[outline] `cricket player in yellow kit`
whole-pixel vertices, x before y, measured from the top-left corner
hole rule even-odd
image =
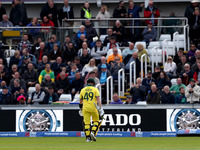
[[[95,82],[94,79],[90,78],[87,81],[87,86],[81,90],[80,95],[80,102],[79,106],[82,111],[83,116],[84,120],[84,129],[86,137],[86,142],[96,141],[96,137],[98,129],[100,125],[99,120],[99,115],[102,117],[104,115],[104,111],[103,111],[101,103],[100,96],[98,89],[94,87]],[[95,105],[97,105],[97,102],[100,108],[98,111]],[[91,117],[92,115],[93,124],[91,127]]]

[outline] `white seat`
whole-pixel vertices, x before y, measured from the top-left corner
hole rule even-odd
[[[72,101],[72,97],[71,94],[62,94],[59,99],[59,101],[64,101],[71,102]]]
[[[73,102],[79,102],[80,100],[79,95],[80,97],[80,94],[76,94],[74,97]]]
[[[155,64],[157,60],[158,63],[162,63],[162,50],[161,49],[157,49],[157,50],[156,54],[154,51],[154,55],[151,49],[150,51],[148,50],[150,61],[151,63],[153,58]]]
[[[160,39],[159,37],[159,41],[164,41],[166,39],[169,41],[171,41],[171,35],[169,34],[161,34]]]
[[[4,53],[5,58],[14,56],[15,50],[11,50],[13,49],[9,50],[5,50]]]
[[[36,90],[35,87],[29,87],[28,89],[28,93],[31,94],[33,93],[31,92],[34,92]]]
[[[137,45],[140,44],[142,44],[145,50],[146,48],[146,42],[136,42],[134,48],[135,49],[137,49]]]
[[[176,38],[175,43],[176,48],[178,46],[180,48],[184,48],[184,44],[185,38],[184,34],[179,34],[175,36],[179,36],[174,38]],[[179,42],[178,40],[179,38]],[[178,39],[177,40],[177,38],[178,38]]]
[[[154,47],[158,47],[159,48],[160,46],[160,42],[158,41],[153,41],[149,43],[148,49],[150,49]]]
[[[103,43],[103,42],[107,35],[101,35],[99,39],[100,39],[102,43]]]
[[[138,101],[136,105],[147,105],[146,101]]]
[[[174,79],[171,79],[172,86],[177,84],[177,78],[172,78]]]
[[[170,41],[169,41],[165,43],[164,43],[163,47],[164,45],[164,50],[167,54],[168,55],[176,56],[175,55],[174,43]]]
[[[10,62],[10,57],[8,57],[6,58],[7,64],[8,67]]]

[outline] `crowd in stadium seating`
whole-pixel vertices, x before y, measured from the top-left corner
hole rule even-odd
[[[160,16],[159,10],[153,6],[153,1],[149,1],[149,5],[144,11],[144,17],[149,18],[146,22],[147,26],[142,33],[137,29],[134,30],[134,36],[132,30],[128,30],[123,27],[127,25],[127,21],[121,21],[117,20],[112,28],[107,29],[103,28],[100,29],[100,34],[107,34],[103,42],[100,40],[93,40],[94,37],[98,36],[96,31],[93,27],[93,23],[89,20],[92,16],[88,1],[84,6],[81,10],[81,18],[86,19],[80,27],[78,32],[72,37],[73,31],[69,29],[64,43],[58,41],[56,35],[52,34],[47,43],[41,35],[41,30],[37,28],[30,30],[28,34],[24,34],[21,41],[13,55],[8,62],[4,57],[0,58],[0,79],[2,92],[0,94],[0,104],[51,104],[57,101],[62,94],[71,94],[73,98],[77,94],[78,94],[85,85],[88,78],[95,78],[95,85],[100,84],[102,88],[102,102],[106,103],[107,94],[106,93],[106,81],[109,76],[113,76],[114,81],[118,79],[118,70],[123,69],[129,74],[129,67],[131,62],[135,61],[136,65],[136,84],[133,84],[129,94],[124,104],[135,104],[141,101],[145,101],[149,104],[176,104],[199,103],[200,99],[200,50],[197,44],[199,39],[199,10],[198,3],[194,0],[192,0],[191,5],[187,7],[185,15],[189,20],[191,41],[195,43],[190,45],[190,49],[186,56],[181,48],[174,57],[169,56],[162,71],[161,66],[156,66],[153,74],[149,69],[146,78],[140,80],[141,64],[141,56],[144,54],[149,55],[142,44],[138,44],[135,50],[133,37],[140,39],[141,34],[146,43],[156,40],[156,30],[153,26],[157,26],[157,20],[152,19]],[[49,0],[43,7],[41,11],[40,16],[43,21],[40,25],[37,18],[33,18],[31,23],[27,23],[27,16],[26,9],[23,3],[21,5],[20,0],[13,0],[9,21],[6,12],[0,2],[0,27],[25,26],[31,27],[38,26],[49,26],[56,27],[60,25],[67,27],[72,26],[71,22],[67,22],[67,19],[74,19],[73,6],[68,4],[68,0],[64,0],[64,6],[58,10],[53,0]],[[130,0],[128,9],[125,8],[123,0],[118,5],[114,10],[113,15],[114,18],[139,18],[144,4],[137,6]],[[95,19],[110,18],[111,16],[106,6],[102,6]],[[117,93],[114,93],[112,104],[123,104]],[[131,25],[139,26],[142,23],[136,19]],[[28,95],[28,91],[29,87],[35,87],[35,91]],[[177,78],[177,84],[172,85],[171,79]],[[119,46],[128,45],[122,52]],[[105,22],[101,20],[100,25],[104,26]],[[36,41],[33,46],[33,39]],[[130,31],[131,36],[127,36]],[[130,79],[126,78],[127,83]],[[149,64],[149,57],[147,61]]]

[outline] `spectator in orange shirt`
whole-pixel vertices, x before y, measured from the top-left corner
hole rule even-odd
[[[108,63],[113,62],[115,58],[115,57],[119,57],[120,59],[121,64],[123,61],[122,56],[118,54],[118,50],[117,47],[114,47],[113,50],[113,54],[108,57],[107,62]]]

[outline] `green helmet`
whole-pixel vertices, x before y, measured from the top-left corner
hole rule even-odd
[[[95,83],[94,79],[93,78],[89,78],[87,81],[87,85],[89,83]]]

